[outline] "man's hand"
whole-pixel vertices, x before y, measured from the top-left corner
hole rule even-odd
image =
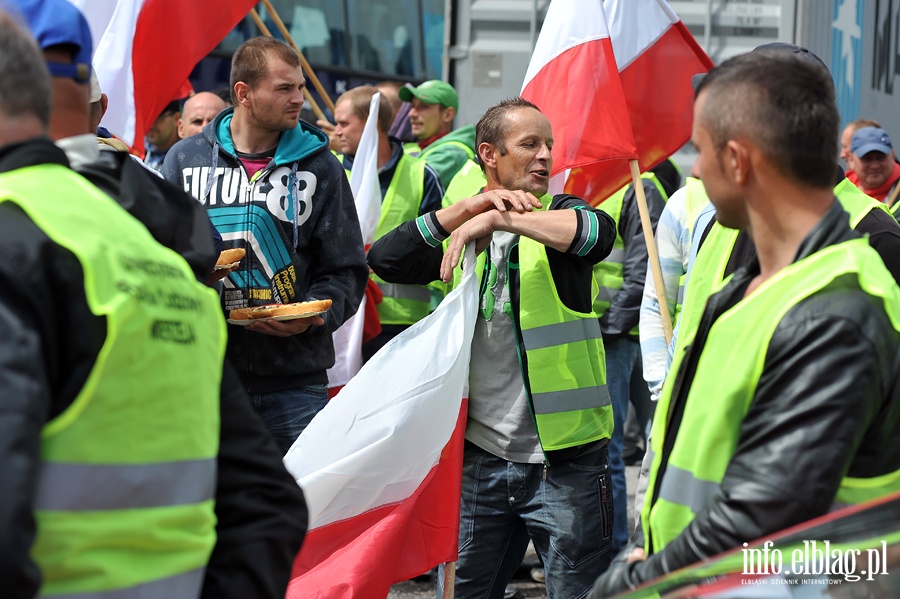
[[[444,254],[441,266],[441,280],[447,284],[452,278],[453,271],[459,263],[462,251],[470,241],[475,240],[475,251],[476,255],[482,251],[489,245],[492,238],[492,233],[496,230],[497,220],[496,212],[488,211],[473,218],[452,233],[450,239],[448,247]]]
[[[626,558],[626,563],[630,563],[640,561],[644,561],[647,559],[647,555],[643,547],[634,547]]]
[[[464,200],[466,204],[466,210],[469,215],[476,215],[491,209],[495,209],[501,212],[511,209],[521,213],[531,211],[536,208],[540,209],[543,205],[538,198],[529,192],[518,190],[513,191],[501,189],[486,191],[486,192]]]
[[[218,269],[214,269],[205,281],[205,285],[211,287],[217,282],[223,279],[236,268],[220,268]]]
[[[246,326],[247,330],[280,337],[288,337],[306,332],[312,326],[319,326],[324,325],[324,319],[320,316],[314,316],[283,321],[271,320],[256,322]]]
[[[588,599],[603,599],[635,588],[644,582],[645,578],[640,575],[641,565],[646,559],[646,554],[642,547],[626,547],[612,562],[606,571],[596,582]]]

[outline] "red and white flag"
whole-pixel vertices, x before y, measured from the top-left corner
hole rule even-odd
[[[142,150],[144,135],[168,103],[187,95],[190,90],[188,77],[197,63],[219,44],[255,4],[256,0],[234,0],[227,2],[207,0],[70,0],[87,17],[94,42],[93,64],[102,89],[109,97],[109,107],[102,124],[135,150]]]
[[[611,172],[617,166],[637,157],[637,150],[633,139],[624,95],[601,0],[577,2],[570,0],[553,0],[549,7],[527,71],[521,95],[538,106],[551,122],[554,138],[551,192],[559,192],[573,169],[598,173]],[[605,185],[613,192],[616,188],[608,176]]]
[[[632,179],[627,160],[637,157],[642,172],[654,166],[683,146],[690,138],[693,102],[692,75],[710,70],[713,64],[665,0],[595,0],[575,3],[570,0],[552,0],[526,78],[522,95],[539,106],[552,123],[556,140],[553,151],[555,172],[568,173],[564,189],[596,205]]]
[[[373,242],[380,217],[382,199],[378,177],[378,141],[377,120],[381,95],[377,92],[371,100],[367,119],[353,163],[350,176],[350,183],[362,232],[364,245],[367,249]],[[364,295],[357,312],[332,334],[335,354],[335,364],[327,371],[329,388],[333,390],[342,387],[359,371],[362,365],[362,347],[368,297]]]
[[[470,271],[459,287],[449,294],[434,312],[393,339],[319,412],[285,456],[285,464],[303,490],[309,509],[309,531],[295,563],[286,599],[376,599],[386,597],[392,584],[416,576],[441,563],[457,560],[463,434],[466,420],[465,400],[471,344],[478,306],[478,280]],[[470,263],[474,263],[474,248],[470,249]]]

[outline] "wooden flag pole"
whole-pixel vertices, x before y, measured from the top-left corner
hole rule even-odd
[[[673,335],[672,324],[669,314],[664,283],[655,238],[650,219],[648,206],[641,179],[639,165],[637,160],[630,160],[629,164],[639,209],[645,241],[648,250],[649,264],[651,269],[660,308],[660,313],[667,344],[671,343]]]
[[[327,93],[300,49],[295,42],[272,4],[270,0],[261,0],[273,19],[276,25],[286,41],[296,50],[299,56],[304,70],[318,92],[326,106],[333,114],[335,109],[334,104],[330,97]]]
[[[453,599],[455,594],[455,578],[456,562],[445,562],[443,594],[443,599]]]
[[[327,120],[322,110],[309,91],[309,90],[304,87],[303,91],[305,100],[310,106],[316,117],[323,120]],[[249,13],[251,17],[260,31],[264,35],[268,37],[273,37],[269,29],[263,22],[255,8],[252,8]]]

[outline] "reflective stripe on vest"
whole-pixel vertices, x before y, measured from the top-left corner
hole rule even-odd
[[[616,236],[613,247],[609,255],[602,261],[594,266],[594,277],[599,287],[599,295],[594,299],[593,309],[601,317],[609,307],[617,294],[622,289],[624,282],[624,264],[626,253],[625,243],[619,230],[619,226],[625,195],[631,183],[623,187],[610,197],[599,204],[598,208],[610,215],[616,223]],[[668,198],[660,182],[653,173],[643,173],[642,179],[653,182],[664,201]],[[630,334],[638,335],[638,328],[634,327]]]
[[[677,504],[688,507],[695,514],[700,512],[719,489],[719,483],[697,479],[690,471],[670,465],[667,468],[665,477],[660,488],[659,498]]]
[[[216,479],[216,459],[205,459],[149,464],[79,464],[48,462],[43,464],[41,475],[43,481],[35,499],[35,510],[86,511],[163,507],[199,503],[214,499]]]
[[[181,587],[183,596],[198,596],[204,567],[215,543],[215,464],[219,439],[219,397],[226,332],[216,292],[197,282],[184,259],[156,243],[146,228],[79,175],[57,164],[22,168],[0,175],[0,202],[15,202],[52,241],[76,256],[84,272],[84,292],[90,312],[106,323],[106,338],[82,387],[68,408],[44,425],[41,440],[41,467],[37,484],[35,514],[38,532],[31,552],[42,573],[41,596],[101,596],[117,592],[133,597],[136,586],[166,585],[190,572],[200,571]]]
[[[382,282],[376,284],[385,297],[400,300],[411,300],[417,302],[426,303],[430,302],[431,296],[430,291],[427,287],[416,285],[395,284]]]
[[[895,329],[900,332],[900,290],[879,256],[864,239],[854,239],[825,248],[784,268],[739,302],[719,316],[712,325],[704,346],[693,351],[701,351],[693,378],[683,381],[684,410],[678,429],[669,430],[672,396],[685,356],[684,349],[676,350],[670,373],[675,373],[666,379],[655,414],[651,439],[654,456],[649,478],[647,497],[657,499],[646,504],[642,513],[642,526],[649,539],[651,553],[659,552],[683,531],[717,491],[738,445],[743,420],[754,398],[773,334],[785,315],[799,303],[829,287],[834,280],[857,279],[860,290],[881,301]],[[836,499],[868,500],[885,495],[900,484],[900,471],[860,483],[846,478]],[[663,447],[671,447],[671,453],[664,456]]]
[[[61,594],[51,595],[55,599],[169,599],[181,597],[198,597],[201,589],[205,574],[205,568],[199,568],[192,571],[162,579],[121,589],[84,593]],[[38,594],[40,598],[51,597],[50,595]]]

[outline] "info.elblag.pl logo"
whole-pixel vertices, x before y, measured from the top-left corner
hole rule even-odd
[[[860,581],[863,577],[871,582],[876,576],[887,575],[887,543],[882,541],[881,546],[864,550],[851,548],[832,547],[830,541],[803,541],[802,546],[783,550],[775,548],[773,541],[766,541],[761,548],[749,548],[747,543],[743,543],[743,575],[770,576],[791,576],[797,578],[796,584],[803,582],[822,582],[826,584],[838,582],[837,577],[850,582]],[[800,580],[811,576],[828,577],[824,580]]]

